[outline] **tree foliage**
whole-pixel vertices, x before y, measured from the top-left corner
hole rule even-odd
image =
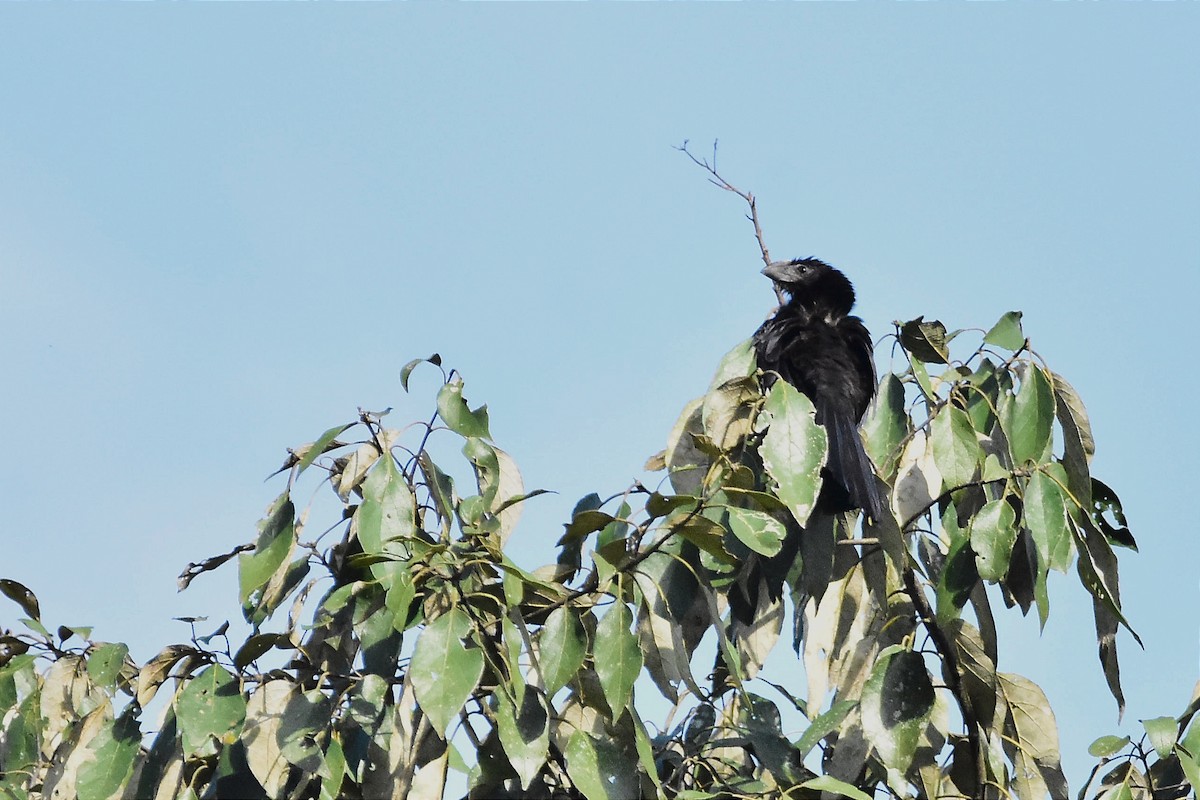
[[[505,552],[529,492],[512,458],[492,440],[486,406],[470,407],[461,377],[434,356],[403,367],[403,386],[417,367],[441,373],[431,419],[398,430],[370,411],[289,452],[285,487],[267,509],[252,543],[187,567],[179,585],[236,561],[241,614],[253,630],[234,646],[226,625],[136,663],[123,644],[95,641],[87,628],[47,629],[33,592],[14,580],[0,580],[0,589],[26,616],[0,636],[0,798],[432,798],[445,796],[574,798],[899,797],[1067,798],[1053,715],[1040,688],[1024,677],[997,671],[996,601],[1046,622],[1051,610],[1048,573],[1073,571],[1092,598],[1102,671],[1121,709],[1117,630],[1130,627],[1121,610],[1116,549],[1135,547],[1115,492],[1089,473],[1095,444],[1083,403],[1071,385],[1033,351],[1014,311],[980,336],[921,319],[898,325],[889,342],[897,368],[886,375],[862,432],[893,514],[877,523],[814,514],[826,444],[809,400],[781,381],[763,394],[748,342],[724,356],[707,393],[685,407],[663,450],[646,464],[661,482],[582,498],[564,527],[555,562],[530,571]],[[1090,751],[1100,761],[1081,797],[1181,797],[1200,782],[1200,697],[1179,716],[1146,720],[1143,739],[1100,737]],[[334,501],[331,524],[315,525],[295,501],[315,479]],[[757,602],[752,626],[731,621],[730,602],[739,593]],[[782,570],[782,591],[753,592],[747,582],[771,569]],[[643,717],[655,693],[668,714],[650,724]],[[444,458],[449,441],[462,453],[460,465]],[[157,697],[163,710],[156,720],[144,711]]]

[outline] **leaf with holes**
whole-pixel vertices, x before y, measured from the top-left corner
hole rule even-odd
[[[246,702],[236,678],[219,665],[211,665],[187,683],[175,699],[175,712],[185,754],[216,755],[216,742],[222,742],[227,734],[234,734],[241,729],[246,717]]]

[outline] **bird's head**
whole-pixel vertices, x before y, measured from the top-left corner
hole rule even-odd
[[[791,297],[790,301],[812,309],[820,309],[845,314],[849,313],[855,302],[854,287],[842,272],[818,259],[810,258],[773,262],[763,269],[762,273],[779,285]]]

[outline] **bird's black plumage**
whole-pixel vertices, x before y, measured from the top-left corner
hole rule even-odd
[[[753,339],[758,365],[764,373],[764,386],[769,387],[777,375],[811,399],[816,409],[816,422],[825,427],[828,437],[828,455],[817,509],[835,513],[860,508],[873,520],[881,519],[883,506],[876,487],[875,472],[858,432],[858,426],[874,395],[876,383],[870,334],[860,318],[849,314],[856,300],[853,286],[843,273],[816,258],[771,263],[762,271],[786,291],[789,299],[755,333]]]

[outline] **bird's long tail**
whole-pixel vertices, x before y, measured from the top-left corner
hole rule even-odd
[[[866,452],[857,427],[851,419],[843,414],[834,412],[823,415],[829,441],[827,468],[832,476],[841,482],[855,506],[862,509],[872,520],[878,521],[883,517],[884,507],[877,488],[877,480],[874,467]]]

